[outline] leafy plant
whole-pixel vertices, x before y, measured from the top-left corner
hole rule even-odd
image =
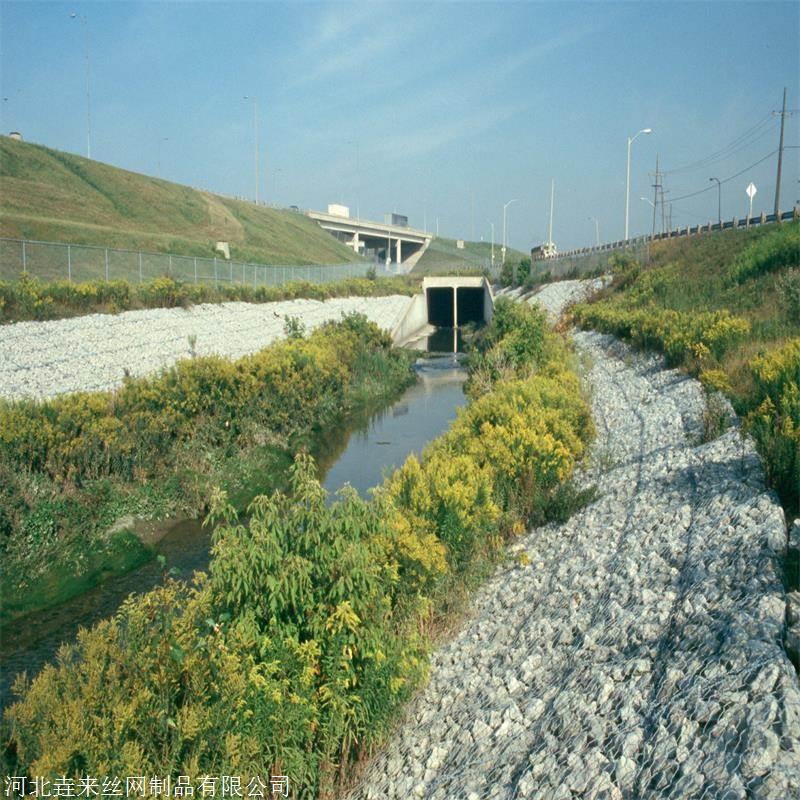
[[[520,534],[531,521],[563,517],[588,498],[567,484],[594,431],[566,345],[544,327],[541,315],[529,308],[501,307],[486,338],[487,358],[500,351],[513,362],[512,373],[497,377],[458,417],[448,433],[428,446],[420,459],[411,456],[366,503],[348,488],[332,504],[317,480],[313,461],[302,453],[295,459],[289,491],[255,498],[243,523],[222,492],[212,493],[207,524],[214,526],[212,558],[208,576],[198,574],[191,585],[171,580],[155,591],[129,598],[115,617],[85,632],[31,683],[22,678],[15,687],[19,700],[6,712],[5,735],[16,762],[9,767],[37,774],[268,774],[277,765],[290,776],[297,797],[330,796],[348,764],[369,752],[389,732],[404,703],[424,681],[435,627],[449,603],[500,557],[502,543]],[[206,358],[186,363],[185,372],[169,372],[166,385],[137,384],[136,393],[145,407],[161,404],[180,420],[183,408],[204,416],[219,410],[223,418],[235,420],[254,411],[245,398],[252,391],[263,400],[281,392],[281,404],[270,408],[271,416],[288,409],[287,424],[328,379],[332,394],[367,347],[390,348],[386,336],[355,315],[302,340],[287,342],[235,366]],[[70,415],[104,411],[100,401],[92,412],[77,403]]]
[[[298,317],[287,315],[284,318],[284,333],[288,339],[302,339],[305,335],[305,326],[301,319]]]

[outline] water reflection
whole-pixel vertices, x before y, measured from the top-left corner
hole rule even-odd
[[[443,327],[434,328],[430,325],[418,336],[405,345],[411,349],[426,351],[432,353],[465,353],[465,344],[461,328]]]
[[[431,358],[428,363],[418,365],[419,381],[403,394],[402,399],[351,431],[345,449],[327,472],[323,485],[330,492],[334,492],[348,482],[365,498],[368,494],[368,489],[380,483],[383,475],[400,466],[412,452],[420,453],[426,444],[444,432],[455,417],[457,408],[464,405],[466,399],[463,393],[465,371],[454,364],[448,357],[444,366]]]

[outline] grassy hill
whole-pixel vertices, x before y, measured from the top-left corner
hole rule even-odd
[[[464,242],[464,249],[457,248],[455,240],[446,238],[436,237],[431,242],[430,246],[413,269],[411,274],[420,275],[441,273],[456,269],[481,269],[490,263],[492,247],[490,242]],[[518,260],[528,255],[512,248],[507,248],[507,260]],[[501,263],[501,247],[495,243],[495,266],[499,267]]]
[[[232,259],[271,264],[320,264],[353,261],[354,253],[302,214],[263,207],[132,172],[74,155],[0,136],[0,236],[97,245],[196,256],[211,256],[217,240],[230,242]]]
[[[664,351],[669,361],[697,376],[711,392],[718,390],[728,396],[757,442],[772,482],[789,510],[800,511],[800,223],[793,222],[747,230],[735,230],[653,243],[647,266],[624,257],[619,261],[612,286],[594,302],[576,308],[575,316],[582,325],[622,336],[641,346]],[[718,419],[712,402],[707,423],[712,434],[721,426],[723,413]]]

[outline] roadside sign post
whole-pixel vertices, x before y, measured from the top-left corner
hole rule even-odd
[[[753,199],[757,192],[757,188],[751,181],[746,188],[746,194],[748,195],[749,199],[748,227],[750,223],[750,218],[752,217],[752,213]]]

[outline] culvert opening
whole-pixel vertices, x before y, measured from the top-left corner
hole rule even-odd
[[[461,325],[469,323],[481,323],[485,321],[484,314],[484,300],[485,292],[483,287],[459,287],[457,290],[457,308],[458,324]]]
[[[454,289],[451,287],[437,287],[427,289],[427,302],[428,320],[429,324],[439,327],[452,328],[454,324],[453,303],[453,297]]]

